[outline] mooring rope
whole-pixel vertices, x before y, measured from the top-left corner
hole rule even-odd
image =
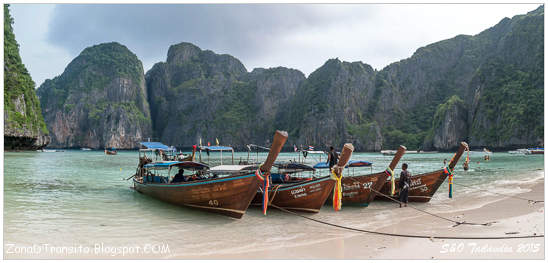
[[[361,229],[335,224],[305,216],[278,206],[271,204],[271,206],[281,211],[301,217],[312,221],[326,225],[343,229],[365,233],[381,235],[399,237],[417,238],[440,239],[465,239],[477,240],[484,239],[482,240],[501,239],[514,239],[535,238],[544,237],[544,234],[540,235],[516,236],[482,237],[466,237],[444,236],[430,236],[424,235],[402,234],[398,234]]]
[[[503,196],[522,200],[527,201],[532,204],[544,202],[544,200],[536,200],[524,198],[516,196],[493,192],[485,189],[481,189],[481,191],[488,192],[494,194]],[[479,188],[475,188],[475,186],[461,184],[459,183],[454,183],[454,184],[462,186],[472,188],[477,189]]]
[[[467,222],[463,221],[461,222],[447,218],[441,216],[424,210],[418,208],[414,206],[408,204],[408,207],[412,208],[416,210],[435,217],[451,222],[455,224],[453,227],[454,227],[465,224],[468,225],[476,225],[489,226],[493,223],[495,223],[496,222],[479,223]],[[395,202],[399,204],[404,204],[404,203],[380,192],[372,188],[368,188],[371,189],[369,190],[383,196],[389,199],[390,200]],[[347,177],[355,181],[360,182],[354,178],[350,177]]]
[[[281,186],[281,184],[279,184],[274,188],[274,192],[272,198],[269,199],[269,201],[268,205],[271,205],[274,199],[275,198],[278,191]]]
[[[435,217],[451,222],[456,224],[452,227],[455,227],[461,225],[476,225],[489,226],[493,223],[496,223],[494,222],[481,223],[477,223],[462,221],[458,221],[435,214],[418,208],[414,206],[408,204],[408,207],[412,208],[416,210],[427,214]],[[400,204],[404,204],[404,203],[380,192],[370,188],[370,190],[387,198],[391,200]]]

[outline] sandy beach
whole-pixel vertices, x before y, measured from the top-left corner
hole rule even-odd
[[[56,180],[44,182],[27,192],[20,189],[20,184],[11,184],[7,193],[11,209],[4,217],[4,259],[10,259],[540,259],[544,258],[544,238],[486,240],[440,239],[393,237],[352,231],[322,224],[271,208],[265,217],[259,207],[249,207],[244,218],[238,220],[164,203],[133,192],[117,173],[107,171],[119,171],[107,166],[99,185],[92,187],[86,186],[87,176],[66,181],[66,177],[74,173],[74,168],[69,168]],[[539,168],[542,160],[502,156],[491,162],[475,166],[468,173],[460,172],[455,176],[455,184],[478,185],[476,189],[456,185],[453,199],[448,198],[447,186],[445,182],[429,203],[410,203],[414,207],[452,220],[480,223],[493,222],[490,226],[461,225],[455,227],[453,222],[431,216],[410,207],[400,209],[397,204],[387,201],[374,201],[367,207],[345,206],[338,213],[326,204],[318,214],[302,214],[315,219],[364,230],[401,234],[433,236],[503,236],[544,235],[544,203],[530,204],[525,200],[497,195],[485,191],[492,191],[527,199],[544,200],[544,170]],[[90,158],[104,159],[104,155],[84,152],[72,159],[76,163],[67,167],[81,166],[84,171],[97,168],[85,166]],[[414,168],[416,172],[432,170],[438,165],[438,157],[431,160],[408,160],[426,166]],[[121,153],[116,161],[125,165],[123,171],[130,170],[134,154]],[[387,165],[388,159],[367,155],[361,159],[373,159],[381,166]],[[52,167],[43,167],[46,172],[56,170],[55,162],[50,162]],[[529,172],[519,172],[526,167]],[[20,166],[14,163],[14,169]]]
[[[215,254],[204,257],[193,257],[191,258],[214,259],[543,259],[545,255],[544,248],[544,238],[508,239],[494,240],[432,239],[394,237],[362,233],[346,238],[336,238],[328,241],[299,246],[234,254]],[[481,223],[492,222],[491,226],[461,225],[454,227],[453,223],[421,213],[411,208],[402,208],[393,224],[375,229],[366,229],[382,232],[390,233],[441,236],[472,237],[489,237],[539,235],[544,235],[544,202],[529,204],[527,201],[509,197],[493,196],[481,200],[482,205],[477,204],[479,200],[464,199],[449,213],[437,213],[444,217],[460,221]],[[536,200],[544,200],[544,178],[520,186],[527,187],[531,190],[515,196]],[[318,229],[332,227],[318,224]],[[350,231],[342,229],[339,231]],[[339,224],[344,225],[344,221]]]

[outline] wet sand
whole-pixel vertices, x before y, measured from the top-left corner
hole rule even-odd
[[[233,254],[215,254],[202,257],[191,257],[203,259],[543,259],[545,255],[544,248],[544,237],[520,239],[478,240],[452,239],[431,239],[400,237],[393,237],[373,234],[357,233],[350,237],[339,238],[317,243],[267,250]],[[448,221],[430,216],[410,208],[393,208],[401,211],[397,218],[391,219],[395,223],[376,229],[367,229],[381,232],[433,236],[480,237],[498,237],[544,235],[544,202],[531,204],[527,201],[514,198],[498,196],[489,196],[478,200],[462,198],[457,207],[452,208],[451,212],[436,214],[458,221],[481,223],[493,222],[490,226],[465,225],[454,226],[455,224]],[[531,189],[515,196],[536,200],[544,200],[544,178],[519,187]],[[321,230],[308,236],[311,241],[321,236]],[[318,229],[333,227],[325,225],[318,224]],[[348,230],[340,229],[340,231],[352,232]],[[345,222],[339,222],[342,226]]]

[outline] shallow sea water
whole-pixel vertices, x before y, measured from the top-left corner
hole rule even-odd
[[[131,189],[131,181],[123,180],[134,173],[138,160],[138,151],[121,151],[115,156],[107,156],[101,151],[88,151],[68,150],[64,152],[4,152],[4,253],[6,257],[6,243],[18,246],[32,246],[38,244],[48,244],[52,246],[82,246],[95,247],[99,244],[112,247],[168,244],[170,253],[156,255],[167,258],[183,256],[187,257],[207,255],[213,253],[236,253],[313,243],[353,234],[270,209],[265,217],[258,207],[250,207],[242,219],[238,220],[223,216],[167,204],[140,194]],[[513,155],[506,153],[493,153],[490,161],[482,161],[483,154],[472,152],[470,170],[465,173],[462,169],[464,154],[455,171],[455,182],[507,194],[515,194],[525,191],[519,184],[544,177],[544,155]],[[343,207],[342,211],[335,213],[331,206],[324,206],[321,212],[311,217],[350,226],[372,230],[397,219],[399,211],[394,209],[397,205],[389,202],[374,202],[368,207]],[[493,194],[471,188],[463,188],[456,185],[453,199],[448,198],[447,180],[440,188],[431,202],[418,205],[433,212],[449,211],[463,205],[458,202],[465,197],[476,196],[478,200]],[[408,163],[412,175],[441,169],[444,159],[450,160],[453,153],[433,153],[429,154],[408,154],[403,157],[395,172],[399,174],[402,162]],[[357,175],[385,170],[392,157],[374,153],[354,153],[352,159],[373,162],[373,168],[359,168],[345,172]],[[278,160],[290,160],[299,158],[295,153],[281,153]],[[220,164],[219,153],[211,153],[210,160],[212,164]],[[235,162],[247,159],[248,153],[235,153]],[[307,163],[312,165],[321,160],[318,156],[308,156]],[[100,254],[92,254],[88,257],[107,257],[118,252],[107,252]],[[231,155],[224,152],[223,163],[231,163]],[[266,153],[260,153],[258,159],[264,160]],[[128,256],[138,258],[138,254]]]

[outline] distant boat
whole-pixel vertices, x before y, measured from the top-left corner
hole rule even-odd
[[[530,155],[531,154],[544,154],[544,148],[531,148],[527,149]]]
[[[42,150],[37,150],[37,152],[51,152],[49,153],[56,152],[64,152],[64,150],[47,149],[40,149]]]
[[[88,148],[84,147],[80,149],[83,151],[91,151],[91,148]]]
[[[110,147],[111,148],[106,148],[105,150],[105,154],[108,155],[116,155],[117,153],[116,148]]]
[[[513,154],[530,154],[529,150],[527,149],[519,149],[512,151],[508,151],[508,153]]]

